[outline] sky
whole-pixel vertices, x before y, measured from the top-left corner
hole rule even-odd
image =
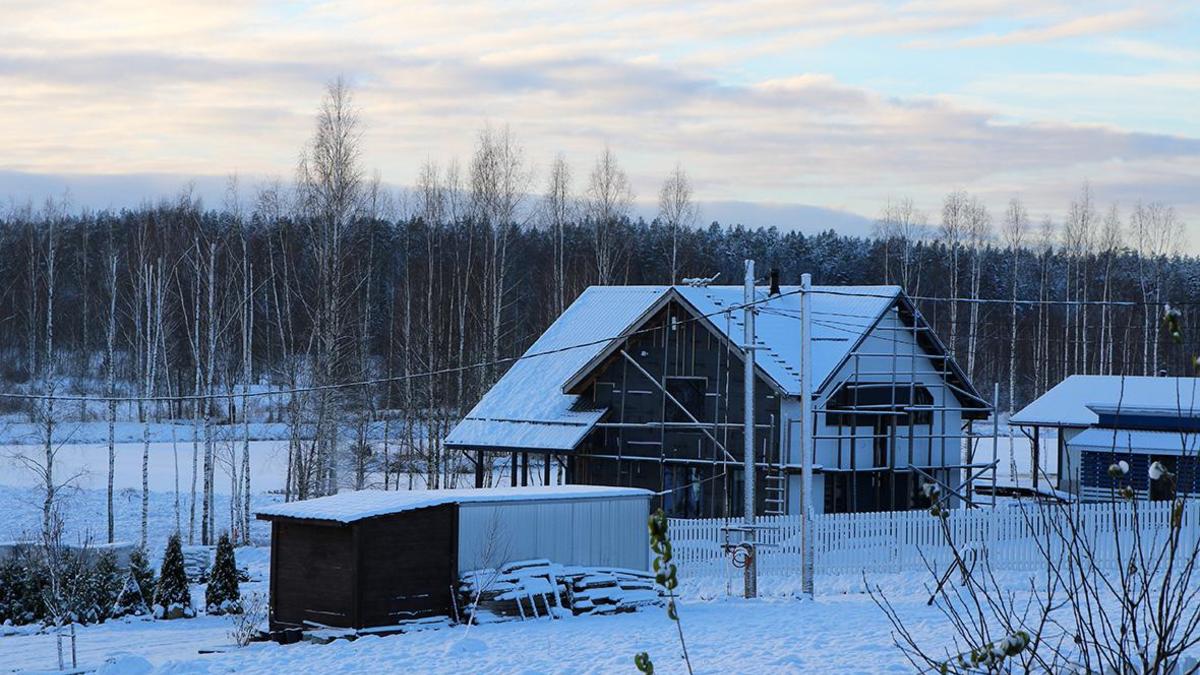
[[[776,0],[725,2],[641,0],[410,3],[393,0],[293,1],[0,0],[0,196],[23,200],[70,187],[76,204],[102,209],[168,196],[190,180],[204,195],[220,195],[224,177],[236,172],[244,184],[291,176],[326,84],[340,75],[351,81],[364,124],[364,164],[391,186],[409,185],[425,161],[466,163],[481,127],[509,125],[532,167],[531,193],[540,192],[555,154],[565,154],[581,192],[597,155],[608,145],[629,174],[641,211],[652,215],[660,184],[678,163],[691,176],[704,218],[781,226],[867,228],[888,200],[909,197],[936,222],[944,194],[962,188],[982,198],[998,220],[1009,199],[1020,196],[1035,218],[1060,218],[1086,179],[1103,207],[1115,201],[1126,213],[1138,199],[1172,203],[1189,226],[1192,251],[1200,243],[1200,3],[1027,0],[912,0],[907,2]]]

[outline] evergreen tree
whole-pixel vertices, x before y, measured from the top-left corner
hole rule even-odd
[[[133,573],[129,572],[125,577],[114,601],[108,612],[110,619],[129,615],[145,615],[150,614],[150,610]]]
[[[111,550],[105,550],[98,555],[89,575],[86,621],[103,621],[111,617],[111,612],[122,589],[125,576],[119,568],[115,552]]]
[[[208,614],[241,614],[240,593],[234,548],[228,534],[224,533],[220,536],[216,549],[215,560],[206,590],[205,605]]]
[[[155,615],[159,618],[172,618],[191,617],[196,614],[192,606],[179,533],[175,533],[170,537],[165,551],[155,595]]]
[[[147,606],[153,600],[156,587],[156,579],[154,571],[150,565],[146,551],[142,548],[137,548],[130,554],[129,571],[138,588],[138,594]]]

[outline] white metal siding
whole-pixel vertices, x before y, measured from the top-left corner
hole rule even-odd
[[[616,567],[644,570],[649,568],[649,544],[647,522],[649,511],[649,496],[619,497],[621,498],[480,503],[460,504],[459,509],[459,571],[496,567],[508,562],[544,558],[556,563],[572,565]]]

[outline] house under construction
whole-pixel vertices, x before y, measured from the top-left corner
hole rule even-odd
[[[564,471],[567,483],[640,487],[656,492],[659,505],[673,517],[734,517],[742,514],[744,289],[740,286],[624,286],[588,288],[546,331],[451,432],[445,443],[477,458],[476,484],[483,486],[488,454],[501,453],[511,460],[511,481],[528,482],[530,457],[540,455],[546,483],[554,465]],[[992,466],[970,460],[962,442],[971,420],[987,417],[992,411],[907,296],[894,286],[815,286],[809,291],[813,428],[814,508],[828,513],[911,509],[928,504],[922,485],[940,484],[943,494],[965,495],[962,484]],[[801,343],[800,287],[755,288],[755,379],[756,511],[762,515],[800,512]]]

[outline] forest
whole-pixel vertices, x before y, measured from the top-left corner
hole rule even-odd
[[[656,196],[660,215],[650,221],[632,216],[636,196],[617,156],[605,147],[590,167],[571,167],[560,154],[539,174],[510,128],[488,126],[478,131],[473,154],[463,161],[427,162],[405,191],[390,190],[362,161],[364,121],[346,84],[336,81],[327,90],[293,178],[245,188],[231,176],[223,204],[203,204],[186,188],[171,198],[118,212],[78,210],[67,196],[38,205],[11,203],[0,210],[0,404],[7,417],[35,422],[44,430],[47,521],[59,481],[52,464],[56,430],[69,420],[177,420],[197,429],[202,541],[212,540],[213,427],[270,421],[284,424],[289,444],[287,499],[306,498],[383,479],[384,487],[396,487],[403,473],[420,472],[430,486],[455,485],[466,460],[443,451],[440,438],[582,290],[592,284],[671,284],[689,277],[717,277],[716,283],[739,283],[744,258],[794,284],[808,271],[817,284],[899,284],[913,297],[983,393],[1000,384],[1000,410],[1009,412],[1072,373],[1192,375],[1200,336],[1194,321],[1200,261],[1185,253],[1184,225],[1168,203],[1110,204],[1083,182],[1077,194],[1064,196],[1065,218],[1036,220],[1016,197],[996,214],[967,192],[949,189],[939,212],[923,213],[904,197],[881,204],[873,237],[704,223],[688,173],[677,166]],[[250,518],[247,431],[240,479],[246,529]],[[1183,332],[1182,347],[1164,335],[1164,318]],[[269,393],[265,408],[248,402]]]

